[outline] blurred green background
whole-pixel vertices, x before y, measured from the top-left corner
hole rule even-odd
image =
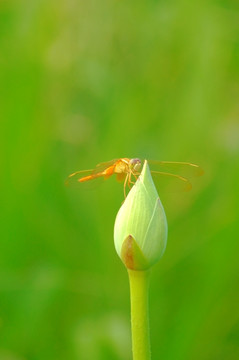
[[[189,161],[201,164],[206,174],[195,182],[191,192],[183,194],[160,194],[168,217],[169,229],[168,247],[162,261],[153,268],[150,292],[150,316],[153,359],[172,360],[239,360],[239,297],[238,280],[239,227],[239,3],[235,0],[221,0],[193,2],[189,0],[168,1],[146,0],[79,0],[27,0],[23,1],[1,0],[0,5],[0,20],[1,214],[0,289],[0,360],[131,360],[128,278],[124,268],[116,254],[113,243],[113,229],[115,217],[123,199],[123,187],[112,179],[102,186],[91,190],[65,188],[64,179],[73,171],[95,167],[97,163],[120,157],[137,157],[162,160]]]

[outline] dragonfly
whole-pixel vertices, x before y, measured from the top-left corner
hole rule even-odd
[[[137,158],[121,158],[97,164],[94,169],[77,171],[69,175],[66,181],[66,185],[77,184],[81,184],[92,181],[96,179],[107,179],[115,175],[118,181],[124,183],[124,196],[126,199],[127,185],[129,190],[138,178],[140,174],[144,160]],[[165,180],[166,182],[170,179],[177,183],[182,191],[189,191],[192,186],[189,178],[200,176],[203,174],[202,168],[195,164],[187,162],[161,161],[147,160],[150,168],[151,173],[156,183]]]

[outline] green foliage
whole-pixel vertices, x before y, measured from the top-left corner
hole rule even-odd
[[[64,179],[73,171],[91,168],[100,162],[126,156],[160,160],[190,161],[201,164],[206,174],[194,183],[190,193],[171,194],[158,191],[166,212],[169,228],[167,252],[152,272],[150,295],[152,359],[185,360],[236,360],[239,356],[238,266],[239,170],[238,82],[239,78],[239,9],[236,1],[169,1],[81,0],[45,1],[41,0],[20,2],[9,0],[0,3],[0,106],[1,218],[0,287],[0,359],[57,360],[69,359],[130,360],[130,343],[128,282],[113,246],[113,229],[115,217],[124,197],[122,186],[110,178],[101,187],[90,190],[65,188]]]

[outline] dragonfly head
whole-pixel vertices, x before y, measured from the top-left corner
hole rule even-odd
[[[130,159],[129,164],[129,166],[131,170],[135,170],[138,171],[141,167],[141,160],[138,158],[132,158],[134,159]]]

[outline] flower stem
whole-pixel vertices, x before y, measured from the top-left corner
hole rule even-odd
[[[128,269],[129,278],[130,286],[131,308],[131,324],[132,338],[133,360],[151,360],[150,345],[149,325],[148,304],[148,299],[149,277],[149,271],[137,271]]]

